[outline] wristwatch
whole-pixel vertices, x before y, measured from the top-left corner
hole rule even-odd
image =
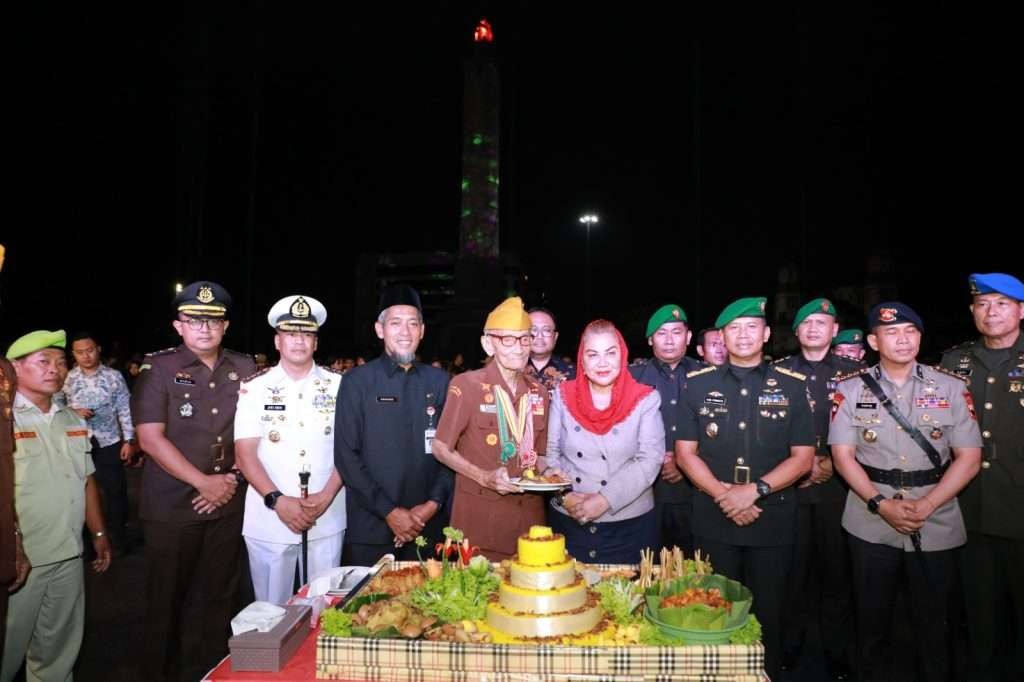
[[[868,511],[875,515],[879,514],[880,505],[881,501],[886,499],[884,495],[878,494],[867,501],[867,507]]]
[[[277,501],[279,497],[283,496],[282,492],[278,490],[274,490],[264,496],[264,500],[265,506],[269,509],[273,510],[275,508]]]
[[[772,491],[771,485],[762,479],[757,479],[755,482],[756,490],[757,490],[759,499],[768,496]]]

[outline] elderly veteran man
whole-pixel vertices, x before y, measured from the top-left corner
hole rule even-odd
[[[966,535],[956,495],[979,470],[981,438],[969,393],[962,379],[951,373],[917,363],[923,326],[920,316],[905,303],[887,302],[876,305],[868,316],[868,343],[880,354],[879,364],[840,379],[835,395],[829,439],[835,466],[850,487],[843,515],[843,526],[849,533],[857,617],[860,676],[864,682],[890,679],[892,656],[889,632],[898,589],[906,578],[918,666],[924,680],[952,680],[950,616],[956,577],[956,549],[964,544]]]
[[[959,556],[968,628],[969,676],[971,680],[1024,680],[1024,582],[1019,578],[1024,561],[1024,385],[1024,338],[1020,327],[1024,314],[1024,283],[1007,273],[971,274],[970,279],[971,313],[980,337],[950,349],[943,355],[941,365],[965,379],[976,406],[983,443],[980,473],[961,491],[959,499],[967,532],[967,542]]]
[[[723,309],[714,326],[721,329],[729,356],[727,364],[689,372],[676,444],[677,462],[698,489],[694,498],[693,529],[695,547],[712,556],[717,571],[746,584],[756,596],[754,610],[763,627],[767,673],[774,680],[780,675],[783,607],[786,581],[796,537],[796,496],[791,486],[810,470],[814,454],[814,427],[803,374],[764,361],[763,348],[771,333],[765,319],[765,297],[739,299]]]
[[[256,600],[285,604],[292,595],[296,568],[299,563],[302,534],[307,534],[306,576],[314,576],[339,564],[346,523],[345,496],[334,462],[334,441],[335,403],[342,376],[314,363],[319,331],[327,318],[326,308],[315,298],[292,294],[276,302],[268,312],[268,322],[275,331],[274,345],[280,355],[279,363],[242,381],[234,421],[235,452],[238,465],[248,482],[242,531],[246,544]],[[302,499],[302,473],[307,474],[308,498]]]
[[[852,595],[850,591],[847,540],[840,524],[847,491],[841,481],[833,475],[831,456],[827,443],[832,401],[838,377],[861,368],[861,364],[829,353],[830,344],[838,329],[835,306],[827,298],[816,298],[797,309],[792,328],[801,347],[798,354],[777,360],[774,364],[804,375],[813,415],[815,435],[815,455],[811,471],[797,486],[797,533],[789,585],[789,602],[792,606],[786,611],[783,669],[795,668],[803,645],[806,626],[813,614],[817,615],[825,656],[826,670],[830,678],[840,680],[849,679],[851,675],[847,649],[852,633]]]
[[[91,564],[98,573],[107,570],[111,561],[111,546],[105,532],[98,484],[94,479],[88,428],[80,417],[68,408],[57,406],[52,399],[63,383],[60,367],[65,361],[66,334],[62,331],[36,331],[21,337],[10,346],[6,355],[14,367],[19,381],[13,409],[16,446],[14,499],[25,552],[32,569],[22,587],[10,596],[0,680],[9,682],[25,661],[27,680],[70,680],[84,632],[84,595],[82,525],[88,526],[97,558]]]
[[[453,474],[433,457],[432,442],[445,402],[449,378],[446,371],[416,361],[416,351],[425,333],[420,296],[413,288],[399,283],[385,289],[380,298],[374,331],[384,344],[380,357],[346,371],[339,393],[334,442],[335,464],[346,482],[348,527],[343,552],[343,565],[371,565],[385,554],[393,552],[399,560],[413,560],[417,557],[414,541],[420,534],[432,542],[443,540],[443,529],[447,524]]]
[[[187,677],[207,671],[226,652],[229,624],[237,601],[242,570],[242,496],[236,494],[242,479],[234,468],[234,418],[240,379],[256,372],[251,357],[222,348],[221,343],[229,325],[230,295],[220,284],[200,280],[184,287],[174,300],[174,330],[183,338],[180,346],[147,355],[134,389],[131,407],[141,448],[149,455],[144,467],[140,514],[144,524],[147,577],[147,617],[143,653],[149,677],[174,679],[181,665],[193,668],[180,673]],[[181,622],[181,607],[190,591],[196,591],[202,605],[201,638],[198,652],[182,652],[184,630],[198,626]]]
[[[685,386],[687,373],[702,368],[705,364],[685,355],[693,333],[688,329],[686,313],[679,305],[669,304],[658,308],[648,320],[646,331],[647,344],[652,348],[654,358],[646,362],[629,366],[629,370],[636,381],[655,387],[661,398],[661,412],[665,433],[665,452],[660,474],[654,485],[655,506],[661,546],[668,547],[679,546],[687,555],[693,552],[693,539],[691,525],[693,487],[679,469],[675,460],[675,441],[678,436],[678,424],[680,416],[680,404]]]
[[[516,551],[517,536],[545,520],[544,497],[534,494],[524,494],[511,480],[530,468],[541,474],[546,468],[547,421],[549,393],[543,386],[524,374],[532,339],[530,332],[531,322],[518,296],[505,300],[488,315],[480,342],[492,361],[483,369],[463,373],[452,380],[448,390],[447,404],[432,446],[436,458],[456,472],[452,521],[490,560],[510,558]]]

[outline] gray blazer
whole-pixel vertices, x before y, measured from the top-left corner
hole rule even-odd
[[[653,484],[659,474],[664,456],[664,427],[660,412],[660,395],[654,390],[640,401],[627,418],[602,435],[591,433],[579,424],[565,406],[560,391],[556,390],[551,403],[548,426],[547,463],[566,472],[573,484],[573,491],[585,493],[600,493],[610,502],[610,509],[595,521],[609,522],[635,518],[654,508]],[[565,513],[561,508],[552,505],[558,512]]]

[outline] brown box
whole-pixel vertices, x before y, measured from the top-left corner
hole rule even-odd
[[[231,637],[228,642],[230,650],[232,671],[258,671],[279,672],[311,632],[309,621],[312,608],[308,605],[287,605],[284,617],[276,626],[267,632],[250,631]]]

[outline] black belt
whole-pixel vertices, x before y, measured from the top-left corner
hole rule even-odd
[[[926,470],[905,471],[899,469],[883,470],[860,463],[862,467],[872,482],[885,484],[895,488],[900,488],[904,489],[935,484],[939,482],[949,466],[948,462],[944,465],[937,468]]]

